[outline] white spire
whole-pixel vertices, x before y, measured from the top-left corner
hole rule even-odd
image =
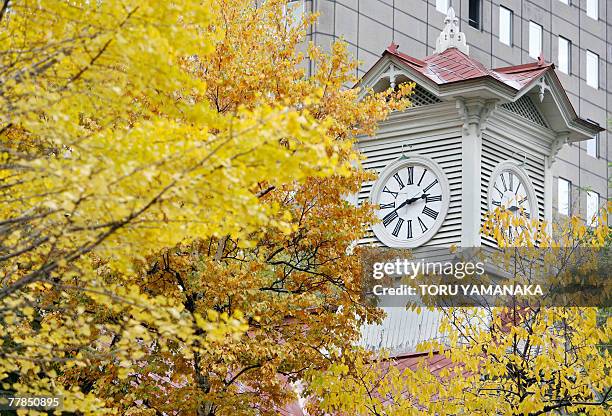
[[[465,34],[463,32],[459,32],[458,25],[458,20],[452,7],[449,7],[446,18],[444,19],[445,27],[438,38],[436,44],[436,53],[440,53],[450,48],[456,48],[467,55],[469,55],[469,47],[466,42]]]

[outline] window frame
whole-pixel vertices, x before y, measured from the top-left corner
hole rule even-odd
[[[585,66],[585,81],[587,85],[595,89],[599,89],[599,55],[593,51],[586,49]],[[589,70],[590,67],[589,62],[592,62],[589,57],[594,57],[595,61],[595,72],[593,73]],[[595,79],[591,78],[593,76],[589,74],[594,74]]]
[[[595,136],[590,139],[586,141],[586,149],[585,149],[588,156],[595,158],[599,158],[599,134],[596,134]],[[591,149],[589,145],[591,142],[594,146],[594,150],[591,150]]]
[[[533,21],[529,21],[529,38],[528,36],[529,48],[528,53],[531,58],[538,59],[538,58],[542,52],[543,48],[543,26]],[[534,56],[532,53],[532,28],[536,28],[539,29],[539,45],[537,55]]]
[[[482,31],[483,24],[482,20],[483,20],[483,0],[468,0],[468,25],[471,27],[480,31]],[[477,21],[473,21],[471,13],[472,11],[472,2],[477,2],[477,10],[478,12]]]
[[[449,6],[449,0],[436,0],[436,2],[435,7],[438,12],[445,14],[447,14]],[[445,6],[444,10],[441,9],[441,8],[444,4]]]
[[[585,11],[587,16],[595,20],[599,20],[599,0],[586,0]]]
[[[570,216],[572,211],[571,207],[572,195],[571,188],[572,182],[562,177],[558,177],[557,190],[557,210],[560,215]],[[562,205],[561,196],[562,184],[567,192],[566,200],[563,205],[566,208],[562,210]]]
[[[599,212],[600,195],[598,192],[590,190],[586,194],[587,198],[586,207],[586,221],[587,225],[594,227],[598,225],[599,221],[598,210]],[[591,210],[593,198],[595,198],[595,208],[594,212],[590,212]]]
[[[559,71],[566,74],[571,75],[571,69],[572,61],[571,57],[572,41],[560,35],[558,37],[558,55],[557,60],[558,58]],[[561,45],[562,41],[565,41],[567,48],[566,55],[567,67],[567,71],[564,71],[561,64]]]
[[[285,25],[289,25],[288,19],[289,15],[297,21],[292,22],[291,29],[299,26],[306,13],[306,7],[305,0],[290,0],[285,4],[283,6],[283,18],[285,21]]]
[[[498,38],[501,43],[511,47],[513,46],[513,39],[514,31],[513,24],[514,14],[512,10],[504,6],[499,5],[499,13],[498,11],[499,17]],[[508,43],[502,39],[502,12],[506,11],[508,14],[509,19],[508,24]]]

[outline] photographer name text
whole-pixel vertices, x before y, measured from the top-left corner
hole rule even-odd
[[[540,285],[490,285],[441,284],[435,285],[420,284],[415,286],[407,285],[401,285],[397,287],[386,287],[382,285],[375,285],[372,290],[373,294],[377,296],[456,296],[460,295],[467,296],[542,296],[543,292]]]

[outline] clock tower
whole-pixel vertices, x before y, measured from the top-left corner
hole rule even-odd
[[[393,113],[380,127],[375,137],[358,137],[358,146],[365,158],[364,167],[377,173],[374,180],[363,185],[357,199],[378,204],[377,217],[381,220],[370,229],[360,243],[383,247],[410,248],[417,257],[436,254],[453,245],[460,247],[496,246],[495,242],[480,234],[483,215],[499,206],[551,223],[552,219],[552,166],[562,146],[589,139],[602,130],[598,125],[578,117],[555,72],[554,65],[541,59],[526,64],[490,69],[470,56],[465,35],[459,31],[454,11],[450,8],[434,54],[421,59],[411,56],[393,42],[359,82],[363,95],[392,88],[404,82],[414,82],[416,86],[411,97],[412,106],[405,111]],[[396,353],[413,351],[417,343],[438,337],[439,314],[434,311],[417,312],[386,307],[387,317],[381,325],[363,325],[361,345],[370,348],[386,348]]]
[[[552,221],[552,178],[551,167],[560,148],[569,143],[589,139],[602,130],[597,124],[578,118],[555,72],[554,65],[541,59],[527,64],[490,69],[469,56],[465,35],[459,31],[453,9],[449,8],[444,29],[439,36],[435,53],[422,59],[415,58],[401,51],[393,42],[359,82],[365,95],[370,90],[381,91],[404,82],[413,82],[417,85],[411,98],[412,106],[405,111],[392,114],[381,126],[375,137],[361,137],[357,143],[365,158],[364,167],[376,171],[378,179],[364,185],[359,197],[363,200],[368,199],[379,206],[377,214],[380,222],[373,226],[363,242],[382,246],[407,248],[493,245],[479,233],[483,215],[498,206],[521,212],[533,219]]]

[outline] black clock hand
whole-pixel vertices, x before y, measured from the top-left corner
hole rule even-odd
[[[425,199],[429,194],[425,194],[425,193],[421,195],[421,196],[409,198],[405,203],[407,205],[411,204],[421,199]]]
[[[414,202],[422,198],[422,196],[418,197],[416,197],[408,198],[393,210],[388,213],[387,216],[392,214],[401,208]]]
[[[412,199],[408,199],[402,203],[392,211],[389,213],[392,213],[396,211],[406,205],[410,203],[409,201]]]
[[[430,195],[425,193],[421,195],[422,196],[409,198],[406,200],[393,210],[388,213],[387,216],[407,205],[409,205],[421,199],[423,199]]]
[[[425,193],[420,196],[411,198],[406,201],[406,205],[408,205],[413,203],[421,199],[425,199],[429,194],[425,194]]]

